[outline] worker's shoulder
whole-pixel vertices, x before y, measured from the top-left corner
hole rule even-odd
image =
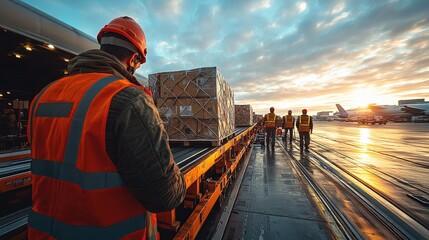
[[[141,101],[146,102],[144,101],[149,101],[150,97],[143,89],[137,86],[132,85],[124,88],[117,93],[115,95],[112,100],[112,104],[126,106],[126,105],[130,105],[136,101]]]
[[[126,96],[133,98],[133,97],[137,97],[143,95],[143,96],[147,95],[147,94],[142,87],[135,85],[131,85],[124,88],[120,91],[119,90],[118,94]]]

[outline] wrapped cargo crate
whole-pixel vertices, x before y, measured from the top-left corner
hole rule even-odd
[[[253,123],[253,108],[250,106],[252,105],[235,105],[235,126],[239,127],[246,126],[251,126]]]
[[[170,138],[170,142],[185,142],[190,145],[209,142],[212,145],[220,145],[221,141],[225,139],[232,134],[235,128],[234,109],[234,103],[233,94],[229,85],[216,67],[208,67],[189,70],[157,73],[149,75],[149,86],[157,106]]]
[[[257,114],[253,113],[253,122],[256,123],[260,122],[263,118],[263,115],[259,114]]]

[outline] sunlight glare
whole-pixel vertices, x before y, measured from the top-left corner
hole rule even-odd
[[[378,98],[379,100],[379,95],[380,91],[377,91],[374,87],[370,86],[371,87],[359,88],[352,92],[350,97],[352,102],[354,106],[359,107],[366,107],[370,104],[377,103]]]
[[[360,143],[365,144],[370,144],[371,142],[370,138],[369,140],[370,134],[370,129],[366,128],[361,128],[359,129],[360,131]]]

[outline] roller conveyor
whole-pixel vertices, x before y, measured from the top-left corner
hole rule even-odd
[[[9,215],[0,218],[0,239],[18,239],[19,234],[20,235],[24,235],[23,237],[25,238],[29,212],[30,212],[31,208],[32,207],[28,207],[23,209],[22,209],[15,212]]]
[[[29,172],[31,167],[31,160],[32,159],[28,158],[27,159],[17,160],[0,163],[0,180],[14,175],[26,172]]]
[[[0,153],[0,163],[3,162],[14,160],[18,160],[19,159],[30,157],[30,149],[22,149],[24,150],[20,150],[4,152]]]
[[[12,152],[0,153],[0,178],[6,177],[15,174],[31,170],[30,169],[31,159],[27,157],[30,155],[30,150],[26,149]],[[174,147],[171,149],[175,161],[178,165],[182,172],[184,171],[192,165],[192,163],[196,162],[215,149],[216,147],[194,147]],[[239,134],[249,128],[247,127],[237,127],[233,133],[234,136]],[[6,161],[3,159],[9,159],[11,158],[17,161]]]
[[[29,212],[31,203],[31,167],[30,150],[24,150],[22,151],[3,153],[0,154],[0,182],[3,185],[7,184],[14,187],[8,190],[0,191],[1,196],[4,201],[1,205],[8,206],[6,211],[0,211],[0,238],[7,236],[15,236],[25,230]],[[227,142],[227,144],[217,147],[188,146],[172,147],[173,158],[179,168],[185,175],[186,181],[191,181],[195,174],[190,172],[199,169],[195,172],[201,172],[201,165],[206,163],[208,159],[216,157],[224,152],[226,148],[230,148],[233,144]],[[250,127],[239,127],[226,139],[229,141],[235,137],[246,131]],[[2,161],[2,159],[13,159],[6,161]],[[188,172],[191,177],[186,177]]]
[[[185,171],[195,163],[196,163],[201,159],[208,154],[214,149],[216,148],[212,147],[202,148],[196,147],[178,147],[172,149],[174,159],[180,170],[183,172]]]

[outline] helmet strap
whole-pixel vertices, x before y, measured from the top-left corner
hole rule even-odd
[[[139,52],[137,48],[132,44],[127,41],[111,36],[107,37],[102,37],[100,43],[102,45],[112,45],[122,47],[127,49],[133,52]]]

